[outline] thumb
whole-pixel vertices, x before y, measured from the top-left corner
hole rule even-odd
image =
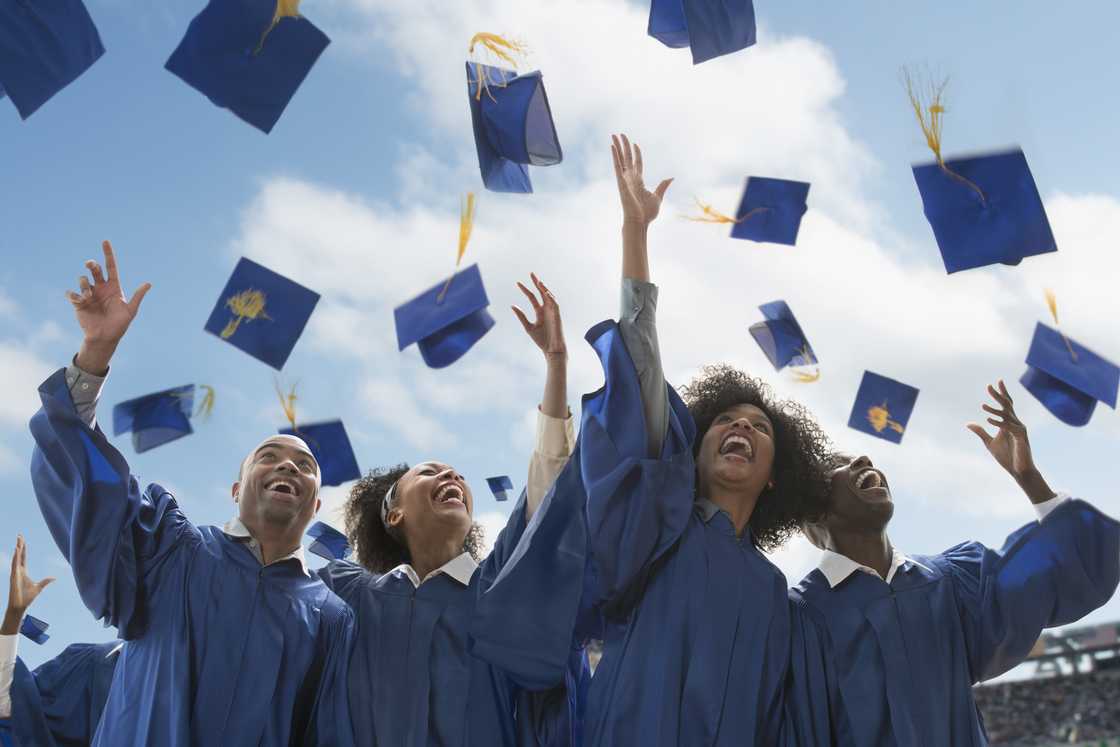
[[[674,178],[669,178],[660,182],[653,193],[658,197],[659,200],[663,198]]]
[[[54,577],[47,577],[42,580],[36,584],[36,589],[40,592],[57,579]]]
[[[152,287],[151,283],[144,283],[137,288],[128,303],[128,306],[133,316],[137,314],[141,303],[148,292]]]
[[[978,436],[986,447],[993,441],[993,437],[986,432],[985,429],[978,424],[974,423],[967,423],[966,428]]]

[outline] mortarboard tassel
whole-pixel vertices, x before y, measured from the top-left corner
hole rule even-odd
[[[903,72],[907,93],[924,135],[928,146],[935,156],[939,168],[947,175],[978,193],[982,204],[986,204],[986,197],[978,185],[947,167],[944,162],[941,150],[943,117],[945,110],[940,98],[948,84],[948,78],[938,84],[930,84],[928,93],[929,105],[924,104],[920,95],[915,90],[914,82],[909,70],[904,68]]]
[[[904,426],[890,417],[890,413],[885,400],[882,405],[878,405],[870,407],[867,413],[867,417],[868,421],[877,432],[881,432],[886,429],[889,428],[900,434],[905,432]]]
[[[266,310],[266,297],[264,292],[250,288],[227,299],[226,305],[235,316],[220,333],[221,339],[228,339],[235,334],[243,320],[252,321],[258,319],[269,319]]]
[[[278,379],[275,383],[275,388],[286,418],[289,422],[294,433],[298,434],[298,429],[296,425],[296,411],[295,404],[297,400],[296,389],[297,385],[293,384],[290,389],[289,393],[285,395]]]
[[[271,23],[263,33],[259,43],[254,51],[254,55],[259,54],[263,48],[265,41],[274,28],[278,25],[281,19],[288,17],[295,18],[299,18],[299,6],[300,0],[277,0],[277,6]]]
[[[811,373],[804,371],[792,371],[795,383],[812,383],[818,381],[821,377],[820,365],[810,350],[807,343],[799,350],[801,356],[806,362],[803,366],[816,366],[816,370]]]
[[[198,385],[198,387],[204,391],[204,395],[195,414],[195,417],[201,416],[207,418],[210,416],[215,405],[216,395],[215,389],[211,386],[207,385]]]
[[[754,208],[741,218],[736,219],[722,213],[715,209],[711,205],[701,202],[698,198],[694,198],[701,211],[701,215],[697,216],[681,216],[690,221],[718,224],[738,224],[744,222],[755,214],[770,209],[765,207]]]
[[[1068,350],[1073,361],[1077,363],[1078,357],[1069,340],[1060,329],[1060,325],[1057,308],[1056,295],[1054,291],[1046,288],[1045,293],[1046,301],[1055,323],[1055,327],[1059,327],[1058,331],[1062,338]]]
[[[479,32],[472,37],[469,44],[468,54],[473,56],[476,46],[480,46],[515,69],[518,64],[518,57],[523,57],[527,52],[526,46],[522,43],[510,40],[496,34],[484,32]],[[475,94],[476,100],[480,100],[484,89],[493,100],[493,97],[489,92],[490,82],[480,63],[475,63],[475,69],[477,78],[475,82],[477,86]]]
[[[475,204],[475,196],[473,192],[467,192],[461,207],[461,213],[458,250],[455,268],[436,300],[437,304],[442,303],[458,270],[473,231]]]

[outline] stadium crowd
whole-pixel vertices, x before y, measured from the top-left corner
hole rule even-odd
[[[1057,744],[1102,744],[1111,746],[1120,742],[1120,671],[1098,671],[1089,674],[1011,682],[977,687],[974,695],[984,717],[985,725],[993,745],[1046,747]]]

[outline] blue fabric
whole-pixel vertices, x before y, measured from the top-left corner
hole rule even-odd
[[[584,743],[597,746],[618,745],[668,746],[776,744],[780,738],[783,690],[789,655],[789,614],[785,579],[748,538],[737,537],[730,519],[721,511],[706,521],[695,505],[695,466],[691,450],[696,427],[680,399],[669,385],[670,427],[658,459],[649,459],[639,380],[616,323],[609,321],[593,327],[587,336],[604,367],[606,386],[584,399],[578,452],[586,495],[591,554],[584,605],[594,612],[581,614],[581,635],[604,639],[604,653],[591,684],[584,727]]]
[[[210,0],[206,7],[193,19],[184,37],[165,65],[166,69],[209,98],[217,106],[227,108],[240,118],[266,133],[271,131],[299,87],[330,42],[329,38],[303,16],[283,18],[269,31],[277,5],[276,0]]]
[[[134,449],[140,453],[178,439],[194,432],[190,421],[193,411],[195,385],[191,384],[147,395],[114,405],[112,416],[114,437],[131,431]]]
[[[349,609],[316,578],[305,574],[295,559],[262,567],[246,546],[213,527],[196,527],[188,521],[171,495],[154,483],[142,492],[123,458],[99,430],[91,429],[77,416],[62,368],[40,385],[42,408],[30,421],[36,446],[32,459],[32,480],[43,516],[61,552],[70,564],[83,602],[94,616],[115,627],[126,641],[93,744],[106,747],[158,744],[167,747],[206,744],[288,745],[292,743],[347,744],[348,720],[313,718],[315,709],[331,705],[328,686],[344,670],[353,620]]]
[[[801,724],[830,722],[838,745],[857,747],[980,747],[988,743],[972,693],[972,685],[1005,672],[1025,659],[1044,628],[1073,623],[1110,599],[1120,578],[1120,524],[1080,500],[1072,500],[1056,509],[1043,521],[1030,523],[1011,535],[999,552],[975,543],[964,543],[936,556],[916,557],[917,564],[902,566],[889,585],[872,575],[856,571],[833,590],[819,570],[814,570],[791,593],[791,598],[804,607],[793,649],[806,657],[794,666],[794,676],[809,674],[811,685],[801,688],[812,700],[790,705],[800,712]]]
[[[493,192],[532,193],[527,165],[550,166],[562,162],[562,151],[556,131],[541,74],[537,71],[520,75],[510,70],[469,62],[467,66],[468,90],[475,141],[484,186]],[[479,76],[483,77],[486,86],[479,96]]]
[[[652,0],[647,33],[671,48],[690,47],[694,64],[738,51],[754,44],[756,40],[755,14],[752,0]]]
[[[530,521],[526,524],[524,494],[490,553],[465,586],[441,573],[417,587],[402,573],[374,574],[351,562],[335,560],[318,573],[356,611],[358,628],[348,682],[355,733],[360,744],[414,747],[449,744],[484,747],[551,744],[571,720],[565,696],[550,691],[564,687],[572,650],[572,636],[580,594],[586,542],[578,489],[579,473],[569,463]]]
[[[897,444],[901,442],[913,411],[919,393],[918,389],[893,379],[865,370],[848,423],[848,427]]]
[[[1034,180],[1022,150],[1014,149],[1004,152],[974,157],[946,160],[945,165],[950,171],[976,185],[983,193],[983,197],[972,187],[944,171],[935,163],[916,165],[912,169],[922,199],[925,214],[933,230],[947,273],[999,263],[1016,266],[1025,257],[1058,251]]]
[[[1019,380],[1021,384],[1061,421],[1073,426],[1082,426],[1088,423],[1098,400],[1115,409],[1117,404],[1117,392],[1120,387],[1120,368],[1069,338],[1065,338],[1056,330],[1038,322],[1026,360],[1028,369]],[[1077,358],[1072,357],[1066,345],[1067,339]]]
[[[416,342],[426,365],[436,369],[448,366],[457,361],[494,326],[495,322],[487,310],[489,303],[478,266],[474,264],[455,274],[449,286],[445,279],[394,310],[394,319],[399,351]],[[446,286],[447,291],[442,300],[438,300]]]
[[[82,0],[6,0],[0,3],[0,99],[6,93],[12,100],[22,119],[26,120],[47,101],[91,67],[105,51],[97,30]]]
[[[337,486],[350,481],[359,479],[362,475],[343,423],[339,420],[325,422],[300,425],[295,429],[286,428],[278,431],[282,434],[295,435],[307,443],[320,468],[322,486]]]
[[[502,502],[507,501],[509,497],[509,493],[513,491],[513,485],[511,479],[506,475],[501,476],[486,478],[487,483],[496,501]]]
[[[736,214],[737,223],[732,225],[730,234],[732,238],[789,245],[795,245],[802,218],[807,210],[807,197],[810,187],[809,183],[781,179],[752,176],[748,178],[744,193]]]
[[[48,623],[33,616],[26,614],[21,622],[20,633],[37,644],[42,645],[51,637],[45,632],[49,627]]]
[[[0,747],[15,747],[11,731],[10,723],[8,719],[0,719]]]
[[[342,533],[324,522],[319,521],[312,525],[305,534],[314,540],[308,549],[313,553],[328,560],[344,559],[350,553],[350,546],[348,538]]]
[[[806,337],[788,305],[785,301],[779,300],[760,305],[765,321],[751,325],[749,331],[775,369],[779,370],[787,366],[803,366],[817,363],[817,359]]]
[[[277,370],[281,370],[303,331],[320,297],[317,293],[247,258],[241,257],[206,323],[204,329]],[[254,317],[237,313],[237,299],[249,293],[258,294],[264,309]]]
[[[100,644],[71,644],[59,655],[30,672],[21,660],[17,660],[12,687],[12,729],[17,744],[41,747],[83,747],[91,742],[109,692],[121,644],[117,641]]]

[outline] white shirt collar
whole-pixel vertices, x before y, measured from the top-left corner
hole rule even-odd
[[[896,548],[892,548],[892,560],[886,578],[882,579],[874,569],[860,564],[843,555],[827,549],[823,551],[818,568],[828,581],[830,588],[834,588],[856,571],[864,572],[879,578],[889,584],[898,570],[908,564],[912,564],[932,572],[928,567],[905,555]]]
[[[408,564],[402,564],[392,569],[389,573],[399,573],[406,576],[417,589],[423,583],[442,573],[449,576],[464,586],[468,586],[473,575],[478,567],[477,563],[468,552],[464,552],[426,575],[424,579],[420,579],[414,568]]]
[[[223,533],[230,537],[244,542],[262,566],[275,564],[284,561],[294,559],[299,562],[302,571],[308,578],[312,575],[307,566],[304,548],[300,545],[290,553],[275,560],[271,563],[265,564],[263,560],[263,555],[259,543],[244,524],[236,515],[222,527]]]

